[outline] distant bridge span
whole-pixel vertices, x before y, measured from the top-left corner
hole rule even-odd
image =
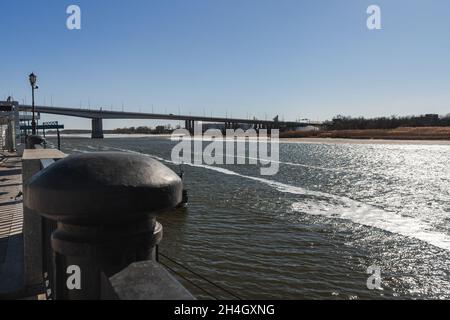
[[[192,132],[194,126],[194,122],[198,121],[214,123],[224,123],[226,128],[237,128],[239,124],[250,124],[256,129],[278,129],[295,128],[310,125],[319,125],[322,123],[316,122],[303,122],[287,121],[267,120],[232,118],[180,115],[168,114],[146,113],[130,112],[110,111],[101,109],[97,110],[74,108],[55,107],[41,106],[35,106],[35,111],[39,113],[59,115],[69,116],[92,119],[92,138],[103,138],[103,130],[102,119],[159,119],[166,120],[185,121],[185,128]],[[32,108],[30,105],[19,105],[19,111],[24,112],[31,112]]]

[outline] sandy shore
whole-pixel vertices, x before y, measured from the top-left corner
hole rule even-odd
[[[450,140],[406,140],[370,139],[358,139],[336,138],[281,138],[279,142],[286,143],[310,143],[314,144],[318,143],[333,144],[379,144],[402,145],[450,145]]]

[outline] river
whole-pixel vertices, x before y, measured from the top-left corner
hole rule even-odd
[[[162,253],[244,299],[431,299],[450,298],[450,145],[376,144],[280,143],[279,174],[261,177],[259,167],[254,165],[184,165],[184,183],[189,192],[189,205],[187,209],[174,211],[158,218],[164,227],[164,236],[160,249]],[[116,138],[97,140],[82,138],[62,138],[62,150],[67,153],[102,151],[123,151],[143,153],[159,159],[178,172],[178,167],[171,163],[171,151],[176,142],[164,137]],[[371,266],[380,271],[381,288],[371,290],[366,286],[369,275],[366,270]],[[230,298],[229,294],[186,274],[189,279],[218,298]],[[207,294],[186,281],[186,286],[200,298],[208,298]]]

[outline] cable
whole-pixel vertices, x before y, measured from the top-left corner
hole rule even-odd
[[[181,274],[177,272],[173,269],[165,264],[161,262],[160,263],[172,272],[188,282],[196,287],[205,293],[209,296],[215,299],[216,300],[218,300],[218,298],[212,294],[210,293],[206,290],[202,288],[196,284],[191,280],[185,277]]]
[[[185,269],[195,275],[214,286],[225,292],[239,300],[243,300],[243,299],[230,291],[222,287],[211,281],[199,274],[193,271],[187,267],[166,256],[160,252],[158,254],[165,258],[177,265]]]

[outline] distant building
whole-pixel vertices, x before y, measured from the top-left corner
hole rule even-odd
[[[433,125],[439,122],[439,115],[437,114],[425,114],[425,115],[420,118],[422,118],[421,121],[423,125]]]
[[[425,117],[426,118],[434,121],[439,120],[439,115],[437,114],[425,114],[424,118]]]
[[[319,131],[320,129],[320,128],[316,126],[309,125],[307,126],[298,127],[294,130],[299,131]]]
[[[159,134],[163,134],[165,131],[165,126],[163,125],[158,125],[157,127],[156,125],[155,132],[155,133]]]

